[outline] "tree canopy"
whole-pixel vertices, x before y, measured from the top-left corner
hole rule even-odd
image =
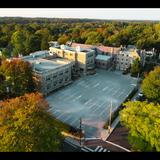
[[[0,67],[0,74],[3,75],[4,79],[5,79],[1,84],[0,91],[0,95],[4,95],[5,97],[3,98],[8,98],[13,97],[20,96],[26,93],[34,91],[34,82],[32,78],[32,68],[30,64],[29,63],[19,59],[15,59],[10,61],[6,60],[3,61]]]
[[[127,107],[121,111],[120,114],[120,120],[123,125],[129,129],[129,141],[131,144],[134,150],[143,151],[160,151],[160,105],[158,104],[143,102],[136,101],[134,102],[128,102],[124,104]]]
[[[59,151],[61,146],[61,141],[63,140],[63,136],[61,134],[56,121],[50,114],[47,110],[48,108],[48,104],[43,98],[41,94],[37,93],[33,93],[29,94],[26,94],[23,96],[1,102],[0,103],[0,139],[0,152],[40,152]]]
[[[5,49],[11,48],[7,54],[4,54],[6,57],[11,55],[16,57],[20,54],[23,55],[27,55],[31,52],[48,49],[48,41],[52,40],[57,42],[57,39],[60,43],[64,43],[69,40],[72,40],[78,43],[95,44],[100,44],[119,47],[121,45],[127,45],[131,44],[136,46],[141,49],[145,49],[149,50],[150,49],[155,48],[155,50],[160,51],[160,36],[159,32],[160,24],[157,22],[145,22],[141,21],[137,22],[131,21],[116,21],[98,20],[76,19],[62,19],[50,18],[52,19],[44,18],[12,18],[8,17],[4,18],[0,17],[0,48],[7,48]]]
[[[133,76],[137,76],[138,74],[139,72],[140,74],[140,70],[141,68],[139,59],[138,58],[134,60],[132,65],[131,66],[131,75]]]
[[[155,102],[159,102],[160,104],[160,67],[154,67],[156,68],[152,71],[148,73],[150,74],[146,75],[146,76],[142,83],[142,90],[145,96],[150,100],[151,100]]]

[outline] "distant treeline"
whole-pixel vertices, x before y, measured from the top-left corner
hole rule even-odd
[[[18,17],[0,17],[0,24],[16,23],[24,24],[31,23],[40,23],[38,24],[47,23],[70,23],[85,22],[99,22],[104,21],[106,20],[92,19],[86,19],[88,18],[84,19],[68,18],[34,18]]]
[[[20,54],[27,55],[31,52],[48,49],[48,41],[56,41],[58,40],[60,44],[66,43],[67,41],[72,40],[78,43],[93,44],[97,45],[102,44],[108,46],[114,46],[118,47],[121,45],[135,45],[141,49],[145,49],[149,50],[153,48],[159,52],[160,50],[160,23],[157,21],[135,21],[113,20],[108,20],[86,19],[81,19],[59,18],[33,18],[11,17],[0,17],[0,47],[2,51],[2,57],[17,56]]]

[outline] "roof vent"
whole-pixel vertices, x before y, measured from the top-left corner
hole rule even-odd
[[[79,46],[77,46],[76,49],[77,52],[81,52],[81,47]]]

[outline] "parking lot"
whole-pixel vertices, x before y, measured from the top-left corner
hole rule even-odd
[[[79,128],[80,123],[79,122],[80,118],[82,118],[82,127],[85,133],[85,137],[96,137],[100,138],[104,123],[109,116],[109,112],[112,100],[112,111],[116,109],[125,99],[129,93],[133,90],[137,81],[136,78],[133,78],[128,75],[122,75],[122,73],[118,71],[108,71],[99,69],[95,75],[85,76],[75,81],[71,84],[63,88],[48,96],[46,99],[49,103],[51,113],[58,119],[74,127]]]

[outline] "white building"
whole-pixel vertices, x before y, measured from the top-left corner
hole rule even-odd
[[[34,53],[29,56],[26,56],[22,58],[23,60],[27,61],[32,64],[33,70],[33,77],[36,83],[37,89],[42,93],[45,95],[46,95],[55,90],[70,83],[71,83],[71,69],[73,65],[73,63],[72,62],[65,59],[56,58],[47,60],[46,58],[49,54],[47,56],[46,52],[42,52],[44,51],[38,53],[38,52],[34,54]]]
[[[124,49],[117,54],[116,59],[116,69],[119,70],[125,71],[126,70],[129,68],[130,68],[131,65],[136,58],[140,59],[140,57],[136,49],[134,48],[126,48]]]

